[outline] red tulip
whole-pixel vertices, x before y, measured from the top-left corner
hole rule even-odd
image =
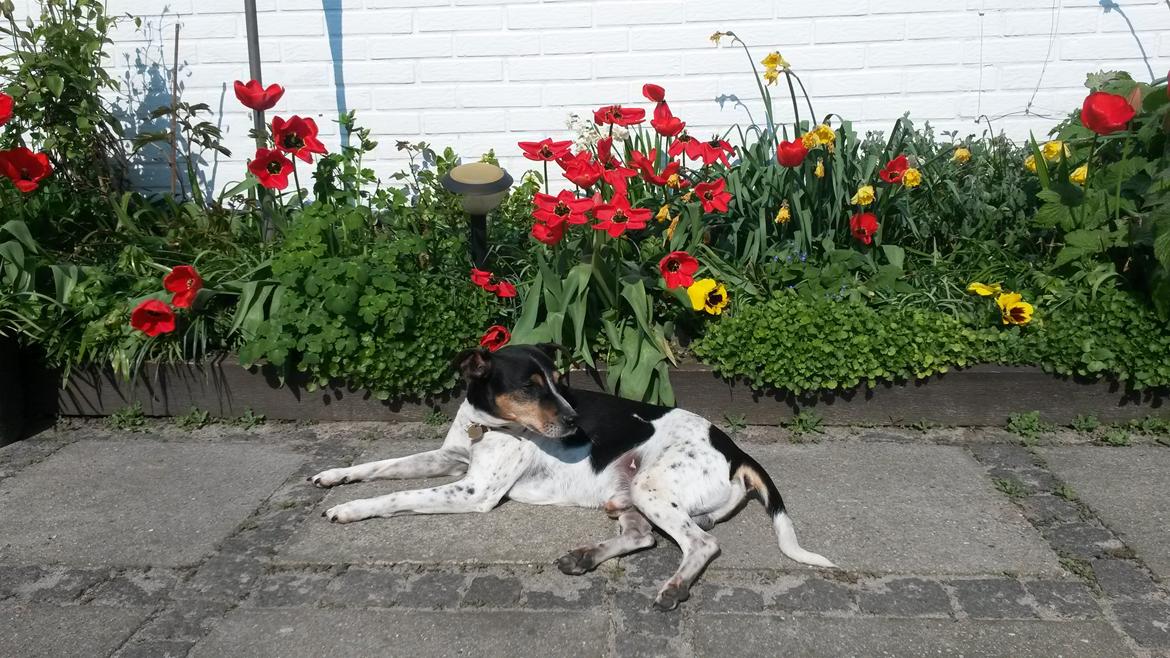
[[[592,226],[596,230],[605,230],[613,238],[619,237],[628,229],[640,229],[645,228],[652,214],[649,209],[632,208],[625,194],[617,194],[609,203],[597,205],[594,210],[594,215],[599,221]]]
[[[505,345],[510,341],[511,335],[507,328],[500,325],[493,325],[484,333],[479,342],[480,346],[485,348],[492,352],[496,351]]]
[[[237,80],[234,84],[236,97],[245,106],[256,111],[264,111],[272,108],[280,99],[284,92],[284,88],[277,84],[269,85],[265,90],[257,80],[250,80],[247,84]]]
[[[652,149],[645,155],[635,150],[630,153],[630,161],[641,171],[643,179],[654,185],[663,186],[667,184],[671,176],[677,174],[681,166],[678,162],[672,161],[668,162],[660,173],[656,171],[655,164],[657,157],[657,151]]]
[[[853,215],[850,219],[850,228],[853,236],[862,243],[868,245],[872,243],[872,239],[879,228],[879,224],[876,216],[872,213],[865,212]]]
[[[318,140],[318,128],[313,118],[303,118],[295,115],[286,121],[279,117],[274,118],[272,124],[273,141],[278,149],[294,156],[308,163],[312,163],[312,153],[321,154],[326,153],[326,147]]]
[[[53,172],[48,156],[44,153],[34,153],[24,146],[5,151],[0,151],[0,173],[11,180],[17,189],[22,192],[28,193],[37,189],[40,181]]]
[[[613,124],[621,126],[629,126],[644,122],[645,110],[637,108],[624,108],[619,105],[612,105],[600,108],[594,111],[594,119],[597,124]]]
[[[0,126],[2,126],[8,122],[13,115],[13,107],[14,103],[12,97],[0,91]]]
[[[697,184],[694,190],[702,205],[704,212],[726,212],[729,207],[729,203],[732,199],[732,195],[726,191],[726,181],[723,179],[719,179],[713,182],[706,182]]]
[[[878,175],[881,180],[893,184],[901,182],[904,173],[909,167],[908,158],[904,155],[899,155],[887,163],[883,169],[879,171]]]
[[[695,258],[684,251],[675,251],[662,258],[659,264],[660,270],[668,289],[691,286],[693,282],[693,276],[697,271],[699,264]]]
[[[712,140],[701,144],[701,158],[705,165],[710,165],[717,161],[722,162],[724,166],[730,166],[727,156],[729,154],[734,155],[734,148],[727,142],[718,138],[712,138]]]
[[[569,181],[582,188],[588,188],[596,184],[602,175],[602,168],[593,161],[591,155],[585,150],[575,155],[562,157],[556,161],[561,166],[565,176]]]
[[[547,138],[538,142],[518,142],[518,145],[524,153],[524,157],[530,160],[537,161],[554,161],[570,155],[571,141],[555,141]]]
[[[538,221],[543,222],[551,228],[557,227],[564,223],[579,225],[587,223],[585,213],[591,209],[594,204],[590,198],[580,198],[568,190],[563,190],[555,196],[536,192],[533,201],[535,208],[532,214]]]
[[[172,305],[177,308],[190,308],[198,292],[203,286],[203,281],[193,266],[181,265],[173,268],[163,280],[164,288],[169,291],[175,293],[172,299]]]
[[[531,231],[532,237],[541,242],[550,246],[558,244],[563,238],[567,224],[563,222],[554,225],[541,222],[537,222],[533,224]]]
[[[1106,135],[1124,129],[1126,125],[1135,115],[1135,110],[1123,96],[1101,92],[1093,92],[1088,95],[1083,104],[1081,115],[1081,120],[1084,126],[1101,135]]]
[[[664,102],[665,94],[665,89],[657,84],[643,84],[642,92],[643,96],[649,100],[656,103],[660,103]]]
[[[777,151],[777,158],[780,165],[787,167],[795,167],[799,166],[807,155],[808,150],[800,138],[792,141],[781,141],[778,146]]]
[[[662,136],[673,137],[679,135],[682,131],[686,124],[672,114],[667,103],[663,102],[657,105],[654,111],[654,117],[650,122],[655,131]]]
[[[473,283],[486,291],[495,293],[499,297],[515,297],[517,292],[514,286],[508,282],[496,279],[495,275],[490,272],[472,268],[471,273],[471,279]]]
[[[288,186],[289,176],[293,171],[293,163],[276,149],[258,149],[254,158],[248,165],[249,171],[259,179],[261,185],[268,189],[283,190]]]
[[[701,158],[704,151],[703,143],[697,140],[685,133],[679,135],[671,145],[668,153],[671,158],[675,158],[682,154],[693,160],[697,160]]]
[[[156,299],[147,299],[140,303],[132,312],[130,322],[131,326],[152,337],[174,331],[176,325],[175,316],[171,308],[163,302]]]
[[[604,138],[598,141],[598,150],[597,161],[600,166],[602,178],[614,188],[617,195],[624,195],[628,187],[628,179],[637,175],[637,171],[624,165],[616,157],[611,154],[612,138]]]
[[[501,280],[496,283],[496,289],[495,291],[498,297],[505,298],[513,298],[517,296],[517,290],[514,285],[506,281]]]

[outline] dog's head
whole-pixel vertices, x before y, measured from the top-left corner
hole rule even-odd
[[[468,385],[467,400],[478,412],[499,421],[499,425],[515,423],[539,434],[552,438],[563,438],[573,434],[577,428],[577,413],[565,398],[560,385],[560,376],[552,359],[561,346],[550,344],[535,345],[511,345],[492,352],[481,348],[465,351],[457,357],[455,364],[462,374]]]

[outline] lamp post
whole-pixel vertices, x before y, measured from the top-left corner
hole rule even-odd
[[[461,165],[454,168],[442,179],[443,186],[448,190],[462,197],[462,207],[470,217],[470,246],[473,265],[479,269],[485,269],[488,249],[486,215],[500,204],[513,182],[512,177],[503,169],[490,163],[478,162]]]

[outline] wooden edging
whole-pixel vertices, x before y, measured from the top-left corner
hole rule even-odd
[[[1166,403],[1170,390],[1130,392],[1115,382],[1059,378],[1032,367],[978,366],[905,383],[884,383],[875,387],[800,396],[756,391],[742,383],[723,380],[701,364],[686,364],[671,373],[678,405],[716,421],[731,418],[751,424],[781,424],[801,410],[814,409],[829,424],[905,425],[920,422],[950,425],[1002,425],[1011,413],[1038,411],[1047,422],[1067,423],[1080,414],[1090,414],[1107,423],[1153,415],[1170,416]],[[218,417],[238,417],[248,409],[274,420],[421,420],[435,408],[451,414],[462,399],[458,393],[426,400],[379,401],[366,391],[337,386],[310,392],[295,380],[282,387],[272,368],[245,369],[232,360],[207,364],[148,367],[137,381],[130,383],[94,371],[75,374],[58,390],[53,375],[43,373],[29,400],[39,402],[31,412],[38,415],[105,416],[138,401],[147,416],[168,416],[186,413],[194,407]],[[571,373],[572,386],[599,390],[599,386],[584,372]]]

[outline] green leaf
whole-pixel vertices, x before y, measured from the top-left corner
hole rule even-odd
[[[60,98],[64,88],[64,81],[59,75],[49,75],[44,78],[45,86],[55,98]]]

